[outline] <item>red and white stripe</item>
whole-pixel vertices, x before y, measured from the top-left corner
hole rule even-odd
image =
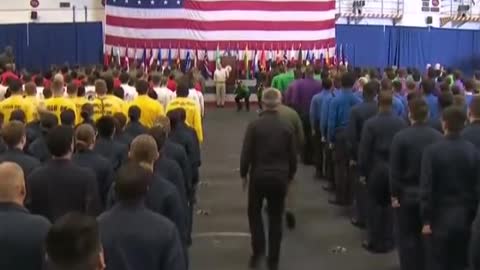
[[[172,9],[147,9],[112,6],[106,5],[105,44],[118,47],[141,48],[145,47],[160,48],[183,48],[215,50],[218,45],[221,49],[234,49],[238,48],[242,50],[248,45],[249,49],[271,48],[280,50],[303,47],[301,49],[328,47],[333,47],[335,43],[335,0],[185,0],[184,8]]]

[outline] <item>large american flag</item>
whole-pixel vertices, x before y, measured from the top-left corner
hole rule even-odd
[[[247,47],[251,50],[272,49],[276,51],[293,50],[326,49],[335,47],[335,0],[107,0],[105,10],[105,47],[107,52],[112,46],[117,47],[124,52],[126,48],[135,49],[150,48],[167,50],[181,48],[184,59],[187,50],[197,49],[201,51],[207,50],[212,54],[218,47],[223,51]]]

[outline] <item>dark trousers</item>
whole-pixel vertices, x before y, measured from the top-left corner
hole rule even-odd
[[[422,234],[422,221],[420,215],[420,209],[419,204],[400,202],[401,206],[398,208],[394,209],[395,222],[396,240],[398,248],[397,247],[401,269],[402,270],[427,270],[427,256],[428,244]]]
[[[365,224],[366,222],[368,209],[367,207],[368,203],[367,201],[368,197],[367,190],[365,183],[361,183],[356,166],[352,166],[350,170],[351,183],[353,183],[353,192],[354,200],[353,211],[353,215],[357,222],[361,224]]]
[[[468,258],[468,250],[471,232],[470,228],[473,213],[466,210],[462,207],[448,207],[437,210],[434,216],[436,215],[431,225],[432,231],[431,239],[432,255],[432,269],[439,270],[464,270],[467,266]]]
[[[343,205],[347,205],[351,204],[352,200],[352,183],[350,180],[349,155],[346,142],[346,133],[344,129],[338,129],[335,136],[334,162],[335,166],[334,172],[335,176],[335,189],[336,199],[338,203]]]
[[[375,251],[385,251],[390,250],[393,246],[393,219],[392,210],[389,205],[382,205],[377,203],[369,193],[368,200],[367,229],[368,240]]]
[[[237,105],[237,110],[242,110],[242,102],[241,104],[242,98],[245,102],[245,106],[247,111],[249,111],[250,107],[250,101],[249,103],[250,94],[240,93],[242,94],[237,94],[235,97],[235,101]]]
[[[283,218],[285,207],[285,200],[287,189],[287,180],[276,177],[262,177],[253,179],[252,178],[249,186],[248,205],[248,215],[251,234],[251,241],[253,256],[258,257],[265,254],[266,246],[265,235],[262,215],[263,203],[265,199],[267,203],[268,223],[268,252],[269,262],[275,264],[279,261],[281,242],[282,238]]]
[[[199,171],[198,167],[192,167],[192,189],[189,200],[189,208],[188,206],[189,215],[187,218],[187,225],[188,235],[187,233],[188,238],[187,241],[189,245],[193,242],[191,236],[193,229],[194,216],[194,212],[196,201],[196,194],[198,186],[199,180]]]
[[[335,183],[334,164],[333,153],[334,153],[333,149],[330,148],[326,142],[323,142],[324,146],[323,151],[324,149],[323,156],[324,170],[325,177],[329,184],[332,188],[335,188]]]
[[[305,139],[305,143],[302,147],[301,145],[302,153],[302,160],[305,165],[313,165],[314,146],[313,142],[312,129],[310,121],[310,118],[308,113],[298,112],[300,116],[302,123],[304,134]]]
[[[388,162],[379,160],[371,160],[374,165],[367,179],[368,201],[368,207],[367,230],[370,244],[372,245],[372,248],[378,251],[388,251],[394,246],[393,235],[393,212],[391,207],[391,203],[389,189],[389,171]]]
[[[313,137],[314,152],[314,156],[313,158],[315,166],[316,172],[316,176],[319,177],[323,177],[324,175],[324,168],[323,164],[324,164],[323,158],[324,148],[323,150],[324,145],[321,140],[322,136],[320,130],[317,128],[315,128],[315,134]]]
[[[261,110],[263,109],[262,98],[263,91],[259,91],[258,93],[257,91],[257,101],[259,109]]]

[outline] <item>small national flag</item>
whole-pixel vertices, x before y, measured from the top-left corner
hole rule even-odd
[[[157,67],[161,67],[163,58],[162,55],[162,49],[160,48],[158,49],[157,60]]]
[[[120,48],[117,46],[115,50],[116,58],[116,63],[119,65],[117,66],[121,66],[121,57]]]
[[[205,78],[212,78],[213,76],[212,72],[209,67],[209,63],[208,52],[206,49],[204,53],[203,66],[203,74]]]
[[[171,48],[169,48],[168,53],[168,60],[167,58],[168,62],[168,67],[171,68],[172,62],[172,53]]]
[[[272,63],[273,59],[273,51],[271,47],[269,51],[268,50],[268,55],[267,59],[268,59],[267,63],[266,70],[270,70],[271,68]]]
[[[319,61],[321,66],[324,66],[325,65],[324,60],[324,55],[323,50],[324,52],[323,46],[322,49],[320,51]]]
[[[290,51],[290,57],[289,55],[290,61],[291,61],[293,62],[296,58],[296,53],[294,49],[293,44]]]
[[[326,49],[326,58],[325,62],[326,66],[328,66],[329,68],[330,64],[330,51],[329,53],[330,49],[330,46],[328,45]]]
[[[303,52],[301,44],[299,46],[298,59],[298,63],[303,64]]]
[[[188,72],[191,68],[191,61],[190,50],[188,50],[186,55],[185,66],[185,72]]]
[[[181,65],[180,67],[181,61],[180,52],[180,48],[177,48],[176,62],[175,62],[178,69],[181,69]]]
[[[146,67],[146,65],[145,64],[147,56],[146,57],[147,53],[147,49],[144,47],[141,60],[141,66],[144,70]]]
[[[283,61],[284,61],[284,65],[286,65],[288,63],[288,59],[287,50],[284,50]]]
[[[154,53],[153,49],[150,49],[150,54],[149,65],[150,69],[153,65],[155,61],[155,57],[153,51]]]
[[[306,60],[306,64],[308,67],[311,63],[310,62],[310,50],[307,50],[307,53],[305,58]]]
[[[197,68],[198,54],[198,49],[195,49],[195,52],[193,62],[194,68]]]
[[[107,48],[106,47],[105,45],[104,54],[104,66],[109,66],[110,60],[109,52]]]
[[[244,53],[244,68],[246,79],[249,79],[249,58],[248,53],[249,55],[248,46],[249,45],[246,45]]]
[[[316,65],[316,58],[317,50],[315,46],[311,54],[310,61],[312,65]]]
[[[265,70],[267,65],[265,50],[263,49],[260,56],[260,66],[262,70]]]
[[[129,55],[129,49],[130,48],[126,47],[124,58],[124,67],[127,71],[128,72],[130,67],[130,63],[128,62],[130,62]]]
[[[259,63],[258,59],[259,61],[258,55],[258,51],[256,50],[255,49],[254,56],[252,63],[252,71],[255,76],[256,72],[257,74],[259,70],[258,61]]]
[[[216,60],[216,67],[217,67],[221,65],[221,59],[219,45],[217,44],[215,59],[216,58],[215,62]]]

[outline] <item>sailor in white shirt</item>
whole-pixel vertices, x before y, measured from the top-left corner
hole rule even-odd
[[[165,110],[168,103],[172,100],[174,96],[174,92],[167,88],[166,85],[167,81],[167,77],[163,76],[162,77],[159,73],[155,73],[152,77],[153,89],[155,91],[157,95],[157,99],[162,106],[163,106]]]
[[[189,88],[189,95],[188,97],[192,99],[197,103],[200,108],[200,110],[202,118],[203,118],[205,112],[204,105],[204,98],[202,92],[197,91],[195,88],[191,88],[190,90]]]
[[[214,80],[216,88],[216,97],[217,107],[224,107],[226,95],[226,81],[228,78],[228,71],[224,68],[223,68],[221,64],[217,64],[217,68],[215,72],[214,73]]]
[[[190,88],[188,98],[189,98],[195,101],[195,102],[200,109],[201,115],[203,117],[205,112],[204,99],[203,94],[195,89],[196,88]],[[175,99],[177,96],[176,97],[176,92],[173,93],[173,98],[171,99]]]
[[[135,87],[129,85],[130,77],[129,73],[123,72],[120,76],[119,78],[121,82],[121,86],[124,91],[124,100],[128,102],[130,102],[134,100],[138,95],[138,93],[135,88]]]

